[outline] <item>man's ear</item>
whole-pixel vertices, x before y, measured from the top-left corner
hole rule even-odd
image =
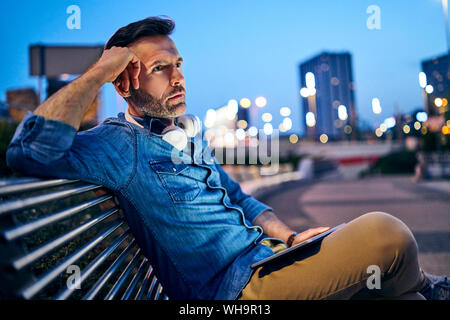
[[[120,80],[115,80],[117,81],[112,82],[116,90],[119,95],[125,98],[130,97],[131,94],[129,90],[127,91],[125,91],[122,89]]]

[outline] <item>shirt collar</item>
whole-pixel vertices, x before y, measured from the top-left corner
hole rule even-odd
[[[162,132],[166,127],[167,126],[162,118],[152,117],[149,116],[139,117],[132,115],[129,113],[129,109],[128,107],[125,113],[125,118],[126,120],[135,124],[143,128],[147,129],[151,132],[160,135]],[[176,118],[175,120],[175,125],[176,123]]]

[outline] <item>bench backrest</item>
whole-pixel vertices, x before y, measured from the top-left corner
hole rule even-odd
[[[142,253],[129,229],[117,200],[112,192],[101,186],[89,184],[78,180],[55,179],[47,180],[32,178],[22,178],[0,182],[0,299],[133,299],[137,300],[144,299],[158,300],[168,299],[148,260]]]

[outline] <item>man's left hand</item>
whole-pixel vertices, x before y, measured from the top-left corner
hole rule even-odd
[[[316,228],[312,228],[305,231],[301,233],[297,234],[292,244],[292,246],[293,246],[308,239],[326,231],[330,229],[330,227],[320,227]]]

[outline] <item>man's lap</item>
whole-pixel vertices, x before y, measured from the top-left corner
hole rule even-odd
[[[275,264],[257,269],[249,282],[242,292],[241,299],[349,299],[363,289],[367,289],[367,280],[373,273],[368,271],[368,266],[378,266],[381,272],[381,278],[387,280],[381,284],[381,289],[375,289],[369,293],[384,295],[398,296],[407,292],[420,290],[424,282],[418,266],[417,257],[417,245],[408,227],[402,222],[393,216],[380,212],[372,212],[363,215],[349,222],[345,226],[326,237],[323,241]],[[402,274],[402,282],[394,279],[398,274]]]

